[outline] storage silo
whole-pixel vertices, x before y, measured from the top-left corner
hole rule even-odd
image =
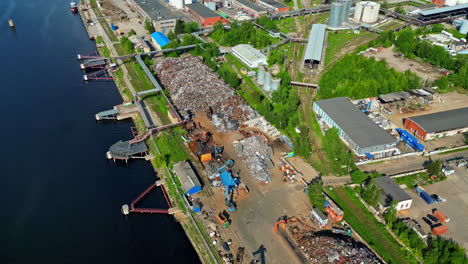
[[[257,79],[257,83],[261,85],[264,84],[265,74],[265,70],[264,66],[259,66],[258,69]]]
[[[281,79],[279,78],[276,78],[272,79],[271,85],[271,89],[272,91],[276,91],[279,87],[281,82]]]
[[[265,72],[264,86],[265,87],[263,87],[265,91],[271,91],[271,84],[272,78],[271,73],[267,72],[266,74]]]
[[[380,4],[376,3],[377,2],[365,1],[361,1],[356,4],[354,19],[365,23],[373,23],[377,21],[380,7]]]
[[[344,0],[343,2],[344,6],[342,10],[342,15],[341,13],[342,20],[341,18],[341,23],[347,23],[349,19],[349,13],[351,8],[352,2],[352,0]]]
[[[458,0],[445,0],[444,5],[448,6],[452,6],[457,5]]]
[[[173,3],[174,3],[174,7],[177,9],[183,9],[184,7],[184,0],[174,0]]]
[[[329,22],[329,27],[337,27],[341,26],[342,20],[342,13],[344,9],[344,3],[340,2],[333,2],[331,5],[330,15]]]
[[[468,34],[468,20],[464,20],[461,25],[459,29],[459,33],[464,34]]]

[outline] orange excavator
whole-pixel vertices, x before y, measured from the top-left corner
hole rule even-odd
[[[281,216],[281,218],[280,216],[274,226],[274,229],[276,233],[277,233],[280,227],[283,229],[285,229],[287,224],[288,219],[287,216]]]

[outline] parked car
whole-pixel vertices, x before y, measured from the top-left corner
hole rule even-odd
[[[432,223],[428,218],[424,217],[422,217],[423,221],[427,223],[428,225],[432,225]]]
[[[431,214],[427,214],[427,216],[428,218],[436,223],[439,222],[437,218]]]
[[[412,219],[412,220],[416,226],[419,226],[417,227],[421,228],[421,225],[418,223],[419,222],[414,219]]]

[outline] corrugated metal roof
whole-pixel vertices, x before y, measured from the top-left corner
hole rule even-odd
[[[266,62],[267,57],[258,50],[247,44],[240,44],[238,45],[233,47],[232,50],[236,52],[246,59],[251,62],[261,61]]]
[[[287,6],[283,4],[273,0],[261,0],[258,2],[262,2],[268,5],[272,6],[276,8],[282,8],[287,7]]]
[[[175,17],[170,10],[160,3],[159,0],[134,0],[136,4],[138,4],[142,10],[150,16],[153,20],[158,21],[169,19],[174,19]]]
[[[159,32],[155,32],[151,34],[151,36],[158,44],[161,48],[167,45],[170,41],[163,33]]]
[[[462,108],[441,112],[424,115],[409,117],[408,118],[419,125],[421,127],[428,133],[448,131],[463,128],[468,127],[468,107]]]
[[[200,182],[197,177],[194,170],[191,165],[188,161],[183,161],[178,163],[173,166],[174,171],[178,177],[181,183],[183,189],[185,193],[189,192],[193,187],[198,186],[202,187],[201,186]]]
[[[392,200],[399,202],[409,200],[411,200],[411,197],[402,189],[397,185],[393,179],[388,176],[384,176],[375,179],[376,183],[380,188],[387,196],[391,196]]]
[[[186,7],[192,10],[204,18],[206,18],[221,17],[213,11],[207,7],[198,3],[192,3],[194,4],[190,4],[186,5]]]
[[[361,148],[364,148],[373,146],[393,144],[396,143],[396,139],[376,124],[366,115],[362,112],[345,97],[338,97],[336,98],[321,100],[314,103],[320,107],[348,136],[351,140]]]
[[[325,31],[327,27],[326,25],[322,24],[314,24],[311,29],[310,33],[309,34],[308,42],[306,50],[304,57],[304,60],[312,60],[321,61],[322,57],[322,52],[324,41],[325,35]]]
[[[424,16],[428,16],[438,14],[440,13],[451,12],[462,9],[468,9],[468,3],[464,4],[452,6],[449,6],[440,8],[436,8],[428,10],[421,11],[420,14],[420,15]]]
[[[265,9],[255,4],[254,3],[247,0],[234,0],[234,1],[246,6],[252,10],[259,12],[266,11]]]

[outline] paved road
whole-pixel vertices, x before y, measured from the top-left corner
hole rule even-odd
[[[371,171],[376,171],[387,175],[391,175],[424,168],[424,163],[428,161],[430,158],[417,155],[419,156],[413,156],[405,157],[397,159],[385,161],[381,163],[363,165],[358,167],[362,170],[370,172]],[[461,151],[453,153],[432,155],[431,159],[434,160],[440,159],[442,161],[450,160],[451,159],[461,157],[468,157],[468,151]]]

